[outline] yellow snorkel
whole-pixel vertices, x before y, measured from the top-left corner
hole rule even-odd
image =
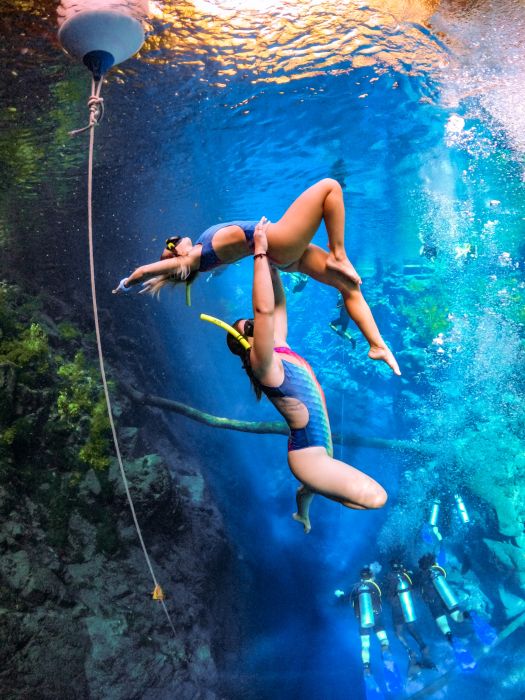
[[[178,235],[167,238],[165,244],[166,249],[175,256],[179,256],[175,249],[180,242],[182,237]],[[187,306],[191,306],[191,285],[195,276],[194,274],[190,274],[191,280],[186,282],[185,287],[185,300]]]
[[[234,337],[242,346],[245,350],[249,350],[252,346],[250,344],[244,336],[227,323],[219,319],[209,315],[205,314],[200,314],[200,319],[214,324],[218,326]]]

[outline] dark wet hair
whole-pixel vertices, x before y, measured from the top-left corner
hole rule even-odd
[[[251,367],[250,360],[250,349],[245,349],[241,344],[231,333],[227,333],[226,338],[227,345],[230,351],[233,354],[240,357],[242,361],[242,365],[249,379],[257,399],[260,400],[262,396],[262,391],[261,384],[255,376]],[[239,333],[238,324],[243,320],[242,318],[236,320],[232,325]],[[241,334],[245,338],[247,339],[247,335]]]
[[[368,567],[361,568],[363,569],[360,572],[360,578],[363,579],[369,579],[373,577],[373,573],[370,567],[366,566]]]
[[[199,270],[193,270],[186,279],[185,281],[186,285],[190,285],[192,284],[199,273]]]
[[[418,560],[418,564],[420,569],[425,570],[429,569],[430,567],[434,565],[436,560],[434,554],[430,553],[426,553]]]

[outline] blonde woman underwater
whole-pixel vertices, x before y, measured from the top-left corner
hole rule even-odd
[[[278,271],[270,266],[269,249],[266,233],[270,225],[263,220],[254,230],[254,271],[252,297],[254,319],[239,319],[232,327],[251,345],[247,350],[231,333],[227,337],[228,347],[234,354],[239,356],[258,398],[264,393],[286,420],[290,429],[288,448],[288,463],[291,471],[301,484],[297,491],[297,511],[293,517],[303,525],[305,533],[311,530],[309,511],[311,502],[316,492],[349,508],[361,510],[381,508],[388,497],[382,486],[373,479],[357,469],[333,458],[330,426],[323,392],[311,368],[305,360],[291,349],[286,342],[288,326],[285,297]]]
[[[397,376],[401,374],[397,361],[381,336],[370,309],[360,289],[361,279],[349,261],[344,246],[345,209],[342,190],[337,181],[327,178],[316,183],[303,192],[289,207],[276,223],[267,222],[268,257],[273,266],[288,272],[301,272],[340,291],[348,314],[360,329],[370,346],[368,354],[371,359],[385,362]],[[157,293],[164,285],[174,285],[182,282],[191,283],[199,272],[211,270],[219,266],[233,263],[252,254],[254,247],[254,232],[258,221],[233,221],[215,225],[205,230],[193,245],[191,238],[176,236],[168,239],[160,261],[140,266],[112,291],[116,294],[126,292],[135,285],[142,284],[146,292]],[[324,219],[329,241],[329,253],[310,242]]]

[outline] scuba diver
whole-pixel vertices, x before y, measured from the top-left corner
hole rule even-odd
[[[348,327],[350,318],[346,312],[344,304],[344,300],[341,295],[335,308],[339,309],[339,313],[338,317],[329,323],[329,327],[342,337],[348,340],[354,350],[357,344],[356,341],[348,330]]]
[[[438,252],[437,246],[432,243],[423,243],[419,251],[420,256],[426,257],[429,260],[433,262],[437,258]]]
[[[383,662],[385,683],[388,691],[395,694],[402,689],[400,676],[389,649],[389,642],[382,619],[382,594],[381,589],[375,580],[374,566],[370,565],[363,568],[360,572],[360,579],[353,587],[350,597],[355,616],[359,622],[359,630],[361,642],[361,653],[367,698],[381,697],[379,688],[372,674],[370,664],[370,635],[374,631],[380,643]]]
[[[254,269],[252,298],[254,319],[239,319],[228,329],[227,342],[230,351],[241,358],[243,367],[259,400],[264,393],[284,417],[290,428],[288,447],[288,463],[291,471],[301,484],[297,491],[297,512],[292,517],[303,525],[305,533],[310,531],[309,508],[315,492],[351,508],[359,510],[381,508],[387,500],[387,494],[380,484],[359,470],[333,458],[331,431],[323,392],[311,368],[303,358],[291,350],[287,343],[287,317],[285,296],[278,270],[270,266],[267,235],[269,223],[264,218],[254,229]]]
[[[453,636],[448,619],[448,615],[456,622],[461,622],[471,617],[469,611],[461,611],[457,600],[446,579],[446,571],[436,563],[436,556],[432,553],[427,553],[420,558],[418,563],[420,571],[419,578],[419,585],[422,597],[429,609],[439,629],[452,647],[457,662],[463,670],[473,670],[476,666],[475,660],[459,638]]]
[[[339,290],[343,297],[346,310],[370,344],[368,355],[371,359],[384,361],[397,376],[401,374],[397,361],[380,334],[371,311],[360,290],[361,279],[347,257],[344,245],[345,210],[341,186],[334,179],[326,178],[312,185],[293,202],[278,222],[267,224],[268,258],[272,265],[288,272],[298,271]],[[254,232],[258,221],[233,221],[214,225],[203,232],[194,245],[189,237],[176,236],[168,238],[160,261],[138,267],[112,291],[116,294],[126,292],[132,287],[142,283],[145,291],[156,294],[166,285],[191,284],[199,272],[211,270],[219,266],[233,263],[254,253]],[[329,253],[310,242],[323,220],[326,226],[329,242]]]
[[[424,641],[415,624],[417,617],[413,597],[413,589],[412,572],[405,567],[400,558],[395,557],[390,562],[390,571],[386,574],[385,593],[391,605],[393,626],[397,637],[407,652],[409,659],[409,672],[421,668],[435,669],[436,667],[429,655],[429,647]],[[405,628],[420,648],[420,657],[418,658],[416,653],[409,645],[404,635]]]
[[[443,566],[446,562],[446,554],[443,536],[440,530],[441,511],[442,501],[439,497],[434,497],[430,511],[428,523],[424,525],[421,534],[423,540],[429,545],[438,544],[439,550],[437,557],[437,563]],[[458,516],[462,524],[466,525],[470,523],[470,518],[465,504],[461,495],[456,491],[453,496]],[[447,501],[451,500],[448,496]]]
[[[290,272],[289,275],[292,281],[291,291],[295,294],[300,292],[306,287],[307,283],[310,278],[306,275],[302,273],[298,272]]]

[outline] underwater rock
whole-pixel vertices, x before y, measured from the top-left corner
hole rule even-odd
[[[15,595],[27,604],[38,605],[48,601],[62,602],[67,596],[65,586],[55,574],[47,567],[41,565],[34,560],[27,551],[22,550],[17,552],[5,554],[0,560],[0,576],[4,585],[12,590]]]
[[[97,496],[101,493],[101,486],[98,477],[93,469],[89,469],[86,473],[79,485],[78,495],[81,500],[89,500]]]
[[[9,612],[4,609],[0,611],[0,681],[3,697],[15,700],[23,700],[30,698],[73,700],[90,697],[84,670],[84,661],[89,653],[89,641],[83,630],[73,618],[71,612],[61,607],[58,611],[51,605],[43,605],[37,612],[33,609],[28,612]],[[12,673],[16,666],[17,674]]]
[[[172,481],[167,467],[162,458],[156,454],[150,454],[133,460],[126,460],[124,466],[136,510],[146,518],[154,518],[158,512],[169,505],[172,493]],[[127,508],[127,501],[118,465],[114,460],[109,469],[109,481],[113,485],[115,497],[123,508]]]
[[[425,348],[413,347],[408,349],[402,350],[397,353],[397,359],[402,369],[404,375],[411,376],[423,373],[425,371],[428,358]]]
[[[201,474],[196,474],[192,475],[184,475],[179,478],[178,483],[196,505],[201,505],[203,501],[204,491],[204,481]]]
[[[485,543],[490,550],[505,567],[515,571],[520,586],[525,589],[525,552],[520,548],[511,543],[496,541],[488,539],[484,539]]]
[[[447,578],[452,587],[462,609],[473,610],[491,617],[494,604],[484,592],[481,587],[480,581],[476,574],[470,569],[467,573],[463,573],[457,568],[447,567]]]
[[[124,453],[130,454],[134,452],[136,448],[139,432],[137,428],[133,426],[126,427],[121,427],[118,432],[119,441],[121,448]]]
[[[514,594],[509,591],[501,584],[498,587],[498,594],[505,611],[507,618],[513,618],[522,613],[525,609],[525,599]]]
[[[19,367],[2,361],[0,375],[3,399],[0,411],[0,471],[3,477],[0,492],[0,674],[1,695],[16,700],[128,700],[132,698],[219,698],[217,662],[238,640],[231,569],[235,560],[225,537],[221,516],[210,496],[198,462],[179,452],[170,426],[149,409],[142,409],[137,428],[127,400],[115,403],[127,426],[120,430],[127,477],[151,563],[165,594],[165,603],[175,627],[170,628],[161,603],[152,599],[153,584],[133,523],[122,481],[99,409],[98,369],[88,340],[67,318],[67,309],[62,306],[62,328],[48,318],[38,325],[39,364],[31,360],[30,346],[21,344],[16,323],[10,325],[8,342],[27,351],[27,360]],[[128,364],[127,376],[133,380],[133,373]]]
[[[76,510],[70,516],[68,524],[68,543],[72,549],[76,552],[76,559],[89,562],[93,564],[96,560],[95,556],[96,552],[96,526],[92,524]],[[91,573],[96,576],[96,571]]]
[[[0,393],[2,396],[2,406],[1,411],[6,414],[12,409],[15,400],[16,384],[16,367],[11,363],[2,362],[4,363],[0,363]]]
[[[492,480],[487,480],[485,474],[482,479],[480,473],[478,479],[471,478],[469,485],[472,490],[490,504],[495,511],[498,520],[499,532],[506,537],[519,537],[523,531],[523,523],[518,515],[517,506],[514,499],[514,494],[508,494],[507,486],[501,486]]]
[[[519,538],[524,534],[525,516],[523,493],[523,481],[521,477],[525,469],[525,459],[522,442],[518,436],[507,430],[502,434],[506,427],[499,423],[496,417],[488,416],[480,425],[480,430],[467,433],[464,439],[457,441],[456,454],[469,489],[492,507],[497,515],[499,533],[505,538]],[[501,465],[503,469],[497,472],[494,478],[487,478],[487,465]]]

